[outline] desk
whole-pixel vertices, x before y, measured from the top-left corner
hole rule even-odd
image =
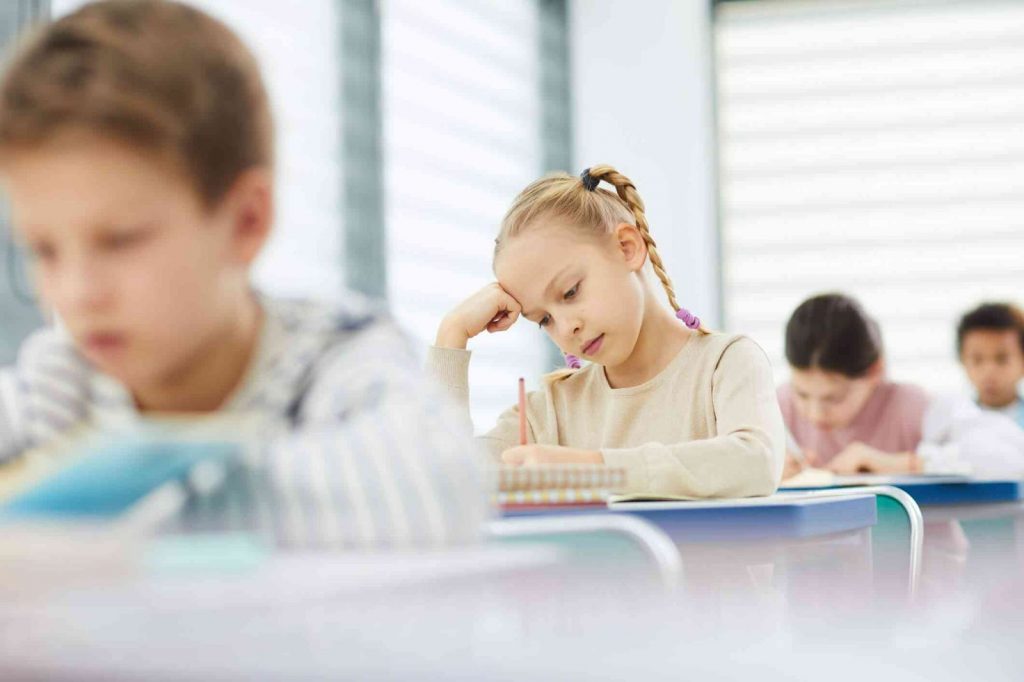
[[[641,519],[664,531],[675,543],[683,563],[687,592],[692,594],[749,596],[750,591],[762,592],[768,589],[787,593],[807,589],[828,590],[828,576],[833,573],[841,575],[844,583],[870,589],[872,580],[871,529],[877,522],[875,492],[827,491],[803,491],[777,494],[770,497],[672,502],[649,501],[613,503],[603,513]],[[514,510],[508,514],[513,518],[544,518],[570,520],[578,516],[595,514],[595,508],[579,509]],[[917,566],[912,547],[912,568]]]
[[[808,538],[868,528],[877,522],[874,496],[869,494],[834,497],[824,497],[804,492],[779,494],[763,498],[747,498],[735,500],[707,500],[687,502],[630,502],[613,504],[608,507],[613,512],[630,514],[648,520],[663,529],[677,542],[723,542],[749,540]]]
[[[1020,481],[999,480],[949,482],[908,481],[897,480],[889,484],[908,493],[922,507],[933,505],[967,505],[1017,502],[1024,499],[1024,491]]]
[[[920,506],[924,524],[922,573],[931,593],[937,595],[966,586],[979,592],[989,587],[988,583],[1008,573],[1020,571],[1024,554],[1024,520],[1021,513],[1024,490],[1021,480],[974,480],[955,477],[945,478],[900,476],[877,478],[909,496]],[[883,558],[887,553],[884,543],[887,536],[902,535],[902,530],[892,531],[902,520],[897,514],[880,513],[875,555]],[[856,491],[870,488],[835,486],[816,489],[820,491]]]

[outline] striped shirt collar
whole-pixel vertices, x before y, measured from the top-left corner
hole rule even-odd
[[[347,308],[308,301],[281,300],[259,295],[258,300],[265,313],[255,355],[240,384],[221,408],[222,413],[258,415],[275,421],[287,418],[293,405],[307,389],[316,363],[336,339],[340,330],[362,328],[372,317],[368,305],[360,299]],[[123,428],[138,422],[141,416],[128,389],[115,379],[93,368],[90,378],[90,420],[100,428]]]

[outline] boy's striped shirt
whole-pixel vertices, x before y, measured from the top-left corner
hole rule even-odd
[[[440,545],[477,539],[487,500],[481,473],[461,416],[452,412],[441,396],[422,376],[411,346],[388,318],[373,314],[367,304],[357,300],[346,307],[260,298],[266,314],[264,328],[252,366],[221,412],[258,424],[244,465],[233,471],[217,494],[192,501],[179,523],[189,527],[257,529],[271,534],[278,543],[299,546],[365,547]],[[132,397],[122,385],[97,371],[76,351],[71,341],[54,329],[38,331],[24,345],[16,367],[0,370],[0,461],[48,443],[81,423],[112,433],[140,422]]]

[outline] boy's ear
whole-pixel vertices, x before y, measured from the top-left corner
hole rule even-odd
[[[635,272],[641,270],[647,261],[647,245],[636,226],[626,223],[621,223],[616,226],[614,233],[619,252],[623,257],[628,268]]]
[[[269,236],[272,227],[274,210],[272,177],[268,169],[256,167],[246,170],[238,177],[225,197],[222,210],[228,211],[227,218],[230,222],[231,234],[231,253],[233,260],[242,265],[251,265],[261,251]]]

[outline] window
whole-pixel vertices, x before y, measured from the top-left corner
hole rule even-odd
[[[989,1],[778,1],[720,2],[716,8],[716,27],[725,311],[729,328],[749,333],[764,344],[779,371],[784,372],[782,328],[792,309],[809,294],[838,289],[857,296],[882,325],[891,375],[937,390],[949,390],[962,382],[954,357],[954,325],[960,314],[984,299],[1020,299],[1024,281],[1024,4]]]
[[[492,279],[490,256],[501,217],[518,191],[541,174],[543,166],[539,4],[534,0],[499,3],[486,3],[452,0],[420,3],[409,0],[391,0],[381,5],[384,182],[390,304],[399,321],[414,334],[422,348],[433,342],[437,327],[445,312]],[[471,374],[474,420],[481,429],[493,424],[499,412],[516,402],[516,377],[536,378],[550,367],[550,347],[538,328],[519,323],[507,333],[475,340]]]
[[[20,344],[29,333],[41,324],[26,275],[25,265],[10,232],[9,222],[4,208],[0,229],[0,322],[0,366],[11,364],[15,360]],[[45,16],[44,0],[19,0],[0,4],[0,49],[7,49],[19,30]]]

